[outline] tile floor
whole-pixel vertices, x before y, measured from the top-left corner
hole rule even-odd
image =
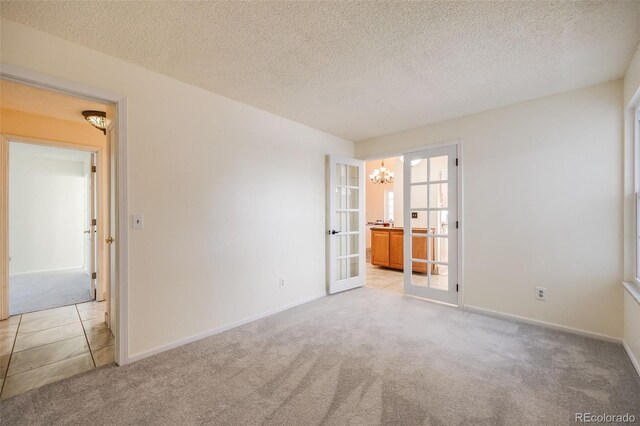
[[[114,362],[114,337],[104,321],[106,302],[92,302],[84,303],[17,315],[0,322],[0,399],[5,399],[15,395],[82,372]]]
[[[374,288],[401,294],[404,292],[403,272],[398,270],[384,268],[372,265],[368,260],[366,266],[366,274],[365,287]]]
[[[372,265],[367,259],[366,268],[366,276],[365,287],[375,288],[396,293],[404,293],[403,271],[380,267]],[[431,287],[446,290],[448,286],[448,277],[446,273],[446,266],[440,265],[439,275],[431,275]],[[427,276],[424,274],[414,274],[414,283],[418,285],[427,285]]]

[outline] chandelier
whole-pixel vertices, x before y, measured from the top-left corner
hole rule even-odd
[[[371,181],[375,184],[379,184],[392,183],[394,179],[394,173],[387,169],[384,165],[384,161],[383,160],[380,169],[375,169],[372,174],[369,175]]]

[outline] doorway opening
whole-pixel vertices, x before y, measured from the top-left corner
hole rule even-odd
[[[116,259],[111,252],[115,222],[114,183],[115,176],[114,138],[115,117],[113,104],[71,95],[11,80],[0,79],[1,104],[0,177],[0,227],[7,231],[0,234],[0,281],[0,400],[23,392],[115,361],[117,349],[116,276],[113,272]],[[96,129],[82,114],[87,110],[104,112],[110,125],[104,129]]]
[[[420,297],[436,301],[457,305],[459,285],[458,274],[458,186],[457,181],[458,169],[457,145],[453,144],[367,161],[365,166],[367,175],[366,188],[366,272],[365,287]]]
[[[93,301],[96,297],[95,281],[97,276],[95,227],[92,220],[95,216],[96,182],[92,172],[95,154],[86,151],[9,141],[9,316]]]
[[[402,156],[397,156],[367,161],[365,166],[366,170],[366,227],[367,273],[365,283],[365,287],[373,288],[396,293],[403,293],[403,209],[403,201]],[[374,181],[373,177],[385,172],[390,178]]]

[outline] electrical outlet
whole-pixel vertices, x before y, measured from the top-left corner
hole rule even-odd
[[[417,219],[418,217],[418,212],[412,212],[411,215],[412,219]]]
[[[546,288],[540,287],[536,287],[536,291],[535,295],[536,299],[542,301],[546,301]]]
[[[280,287],[284,287],[285,285],[285,280],[281,278],[279,281],[279,285]]]

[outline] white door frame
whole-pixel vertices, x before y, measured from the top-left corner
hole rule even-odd
[[[457,138],[414,147],[404,148],[398,150],[388,151],[378,154],[374,154],[356,157],[365,161],[370,161],[402,156],[414,152],[428,150],[441,147],[456,145],[458,154],[457,181],[457,202],[459,228],[457,233],[458,237],[458,282],[459,286],[458,299],[458,308],[464,308],[464,297],[465,289],[464,280],[464,231],[465,227],[464,208],[464,192],[463,175],[464,163],[463,138]],[[405,181],[403,180],[403,186]]]
[[[118,184],[116,189],[118,201],[117,222],[121,224],[115,237],[118,241],[116,261],[118,266],[117,287],[117,308],[116,314],[118,327],[114,332],[115,338],[115,360],[117,364],[122,365],[129,363],[128,350],[128,265],[127,192],[127,98],[119,94],[95,88],[0,62],[0,77],[9,80],[91,100],[115,105],[114,117],[118,126],[117,139]],[[8,279],[8,245],[0,244],[0,292],[5,293]],[[0,231],[7,232],[7,191],[0,191]],[[2,167],[0,175],[0,184],[5,188],[7,181],[6,168]],[[7,153],[3,143],[0,152],[0,160],[6,159]],[[5,312],[0,311],[0,316]]]

